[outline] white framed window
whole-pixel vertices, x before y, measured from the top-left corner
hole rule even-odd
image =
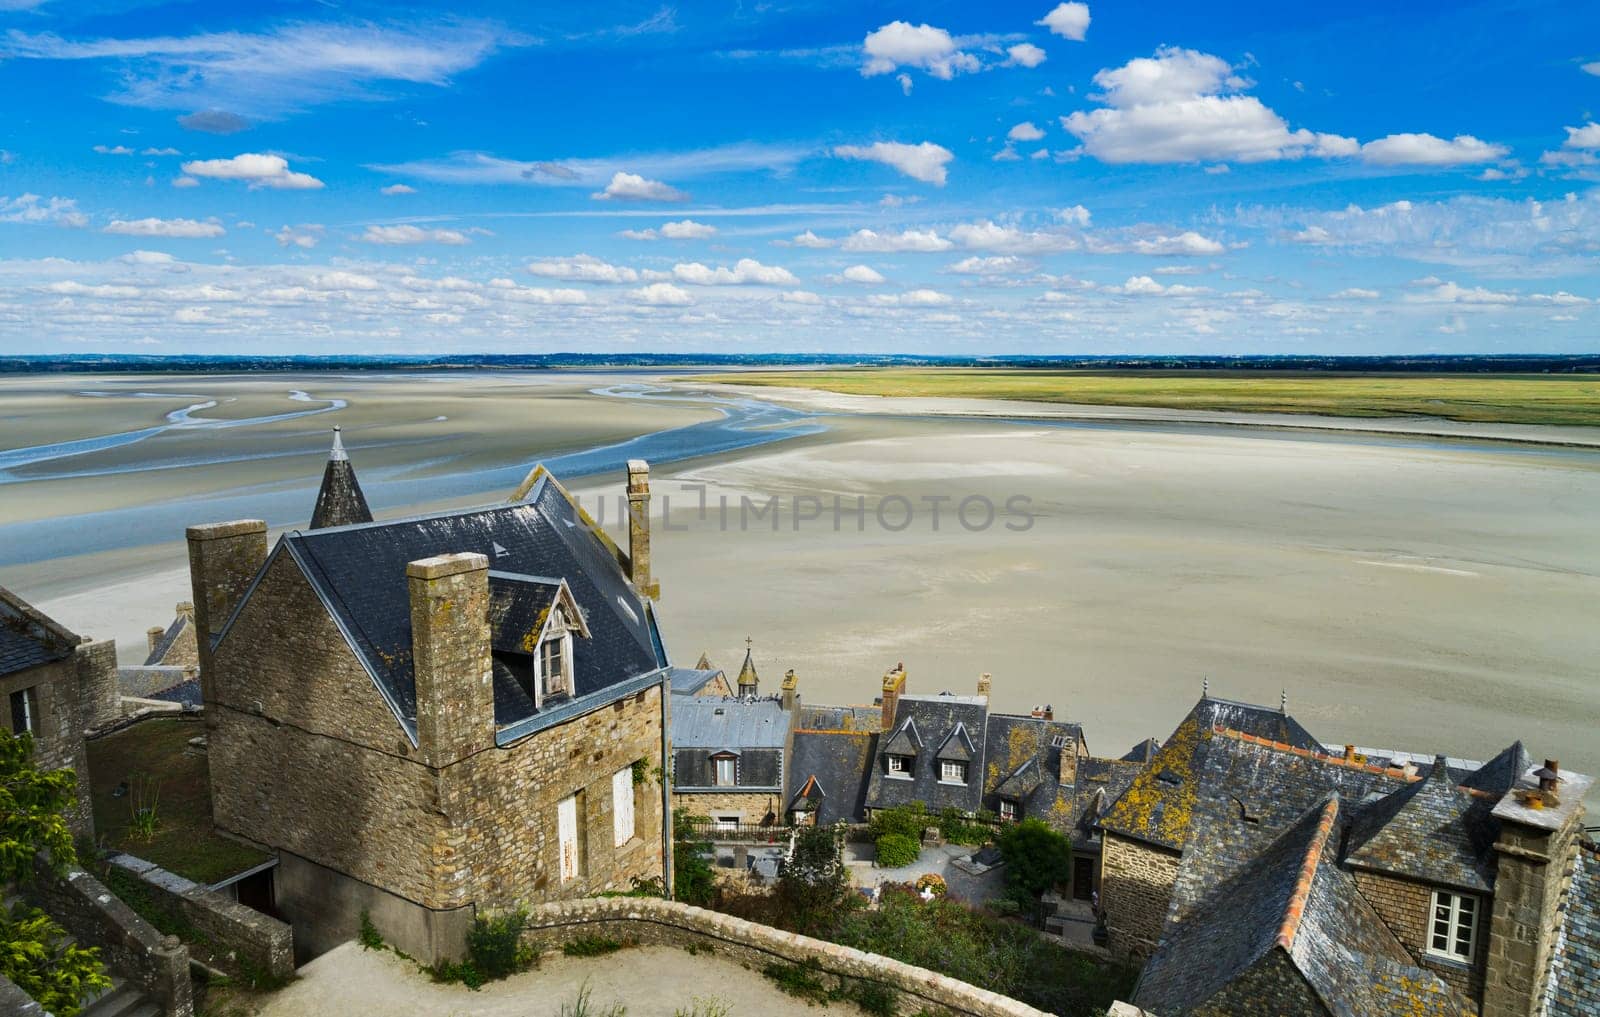
[[[1014,821],[1018,818],[1019,812],[1017,803],[1008,799],[1001,799],[999,803],[999,809],[998,814],[1001,819],[1007,821]]]
[[[731,831],[736,830],[740,824],[741,816],[730,814],[720,814],[713,817],[712,826],[715,830]]]
[[[535,657],[536,681],[540,700],[552,696],[572,693],[572,658],[573,642],[571,632],[566,623],[562,609],[557,607],[552,610],[546,629],[547,635],[541,640]]]
[[[944,782],[965,784],[967,780],[967,766],[966,762],[945,760],[941,762],[940,780]]]
[[[613,776],[612,785],[614,832],[614,846],[619,847],[631,841],[635,834],[635,819],[633,769],[631,765],[618,770]]]
[[[912,757],[891,754],[887,758],[887,772],[892,775],[910,776]]]
[[[560,855],[560,880],[565,882],[578,877],[581,873],[581,855],[579,839],[579,820],[578,797],[576,794],[558,801],[558,836]]]
[[[1458,962],[1471,963],[1474,959],[1478,906],[1478,897],[1444,891],[1432,891],[1432,909],[1427,952],[1434,956]]]
[[[731,756],[713,757],[714,771],[714,785],[719,786],[734,786],[736,782],[736,759]]]
[[[38,734],[39,728],[39,717],[37,693],[37,686],[13,691],[10,695],[11,729],[14,736],[26,733]]]

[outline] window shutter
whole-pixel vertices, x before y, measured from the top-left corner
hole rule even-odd
[[[569,796],[558,803],[558,836],[560,848],[560,879],[566,881],[575,878],[579,875],[579,856],[576,796]]]
[[[614,773],[612,784],[614,829],[614,846],[620,847],[633,838],[635,830],[633,774],[631,765]]]

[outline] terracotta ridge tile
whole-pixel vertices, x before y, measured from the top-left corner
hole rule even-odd
[[[1287,951],[1291,949],[1300,924],[1322,854],[1338,816],[1338,797],[1332,797],[1324,807],[1315,838],[1302,863],[1299,874],[1275,942]]]

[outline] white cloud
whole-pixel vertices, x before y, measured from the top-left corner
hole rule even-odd
[[[1059,4],[1035,24],[1046,28],[1055,35],[1074,41],[1084,41],[1091,19],[1089,7],[1083,2],[1064,2]]]
[[[74,228],[80,228],[88,225],[88,217],[77,209],[75,199],[56,197],[45,199],[36,194],[24,193],[14,199],[0,194],[0,223],[52,224]]]
[[[1381,295],[1377,290],[1353,287],[1338,291],[1330,295],[1330,299],[1341,300],[1378,300]]]
[[[985,220],[977,223],[961,224],[951,229],[948,234],[951,240],[969,249],[1006,252],[1014,254],[1042,254],[1078,249],[1083,245],[1080,237],[1074,233],[1061,230],[1025,230],[1014,225],[996,223]]]
[[[1487,143],[1469,135],[1458,135],[1452,140],[1445,140],[1429,134],[1404,133],[1394,134],[1363,144],[1360,149],[1362,160],[1371,164],[1386,166],[1433,166],[1446,167],[1490,162],[1504,157],[1508,151],[1504,146]]]
[[[896,81],[900,84],[903,95],[908,96],[912,94],[914,83],[910,75],[906,73],[901,73],[896,76]]]
[[[367,168],[398,176],[443,183],[605,188],[619,172],[660,179],[695,179],[714,174],[762,170],[780,173],[817,154],[815,147],[790,143],[768,144],[742,142],[708,148],[645,154],[632,153],[620,158],[512,160],[477,151],[456,152],[445,158],[392,164],[370,164]]]
[[[21,59],[56,60],[102,60],[115,63],[121,88],[109,97],[115,102],[149,108],[198,109],[236,118],[238,110],[273,115],[323,102],[345,99],[383,100],[393,93],[377,86],[385,82],[446,86],[454,75],[477,65],[500,48],[529,42],[487,23],[459,19],[394,25],[297,22],[265,33],[225,32],[139,38],[68,39],[51,33],[11,32],[0,46],[0,56]]]
[[[664,223],[659,229],[653,228],[642,230],[622,230],[620,235],[629,239],[652,241],[658,239],[667,239],[688,240],[709,238],[718,232],[715,226],[686,219],[680,221]]]
[[[109,146],[102,144],[93,145],[93,151],[100,154],[117,155],[130,155],[134,154],[134,150],[128,147],[120,145],[114,146]]]
[[[158,148],[148,147],[142,150],[141,154],[145,156],[177,156],[182,154],[179,150],[169,147]]]
[[[929,141],[914,145],[896,142],[876,142],[868,146],[847,145],[834,147],[833,154],[838,158],[873,161],[887,165],[914,179],[940,186],[946,183],[946,166],[953,158],[953,152]]]
[[[871,253],[885,253],[908,252],[929,253],[949,250],[953,245],[950,241],[939,236],[935,231],[908,229],[898,233],[879,233],[870,229],[859,229],[839,243],[841,248],[848,251]]]
[[[1012,141],[1026,142],[1039,140],[1045,136],[1045,132],[1031,122],[1025,121],[1015,125],[1008,131],[1007,138]]]
[[[881,306],[930,307],[947,305],[953,302],[949,295],[930,289],[918,289],[899,294],[875,294],[868,298],[871,303]]]
[[[1490,290],[1481,286],[1462,287],[1452,281],[1443,283],[1424,293],[1408,295],[1407,300],[1414,302],[1443,303],[1478,305],[1507,305],[1516,303],[1518,298],[1514,293]]]
[[[693,297],[685,290],[669,283],[660,282],[648,285],[630,292],[631,296],[640,303],[657,306],[686,306],[694,303]]]
[[[1003,148],[992,156],[993,161],[1000,162],[1021,161],[1021,156],[1018,155],[1013,144],[1008,142]]]
[[[904,21],[893,21],[866,35],[863,45],[865,60],[861,72],[865,77],[891,73],[902,66],[919,68],[940,79],[949,80],[958,73],[979,71],[982,67],[978,58],[959,49],[955,39],[945,30],[926,24],[914,26]]]
[[[611,283],[629,283],[638,281],[639,273],[632,268],[614,265],[587,254],[580,254],[572,257],[545,259],[530,263],[526,270],[537,276],[572,281]]]
[[[1007,48],[1009,63],[1026,68],[1035,68],[1047,60],[1047,54],[1043,49],[1030,43],[1018,43]]]
[[[997,275],[1014,274],[1028,270],[1032,266],[1024,259],[1014,255],[981,257],[971,256],[949,266],[947,270],[953,273],[972,275]]]
[[[1166,288],[1148,276],[1135,276],[1128,279],[1120,286],[1107,288],[1109,292],[1113,292],[1125,295],[1160,295],[1166,293]]]
[[[1063,208],[1057,211],[1057,216],[1061,221],[1084,228],[1089,227],[1091,220],[1091,212],[1081,204]]]
[[[745,258],[738,260],[731,269],[724,266],[710,267],[698,262],[675,264],[672,275],[679,281],[695,285],[796,285],[799,281],[788,269],[778,266],[768,266],[752,259]]]
[[[1582,64],[1580,69],[1584,72],[1595,76],[1600,77],[1600,61]]]
[[[465,245],[470,242],[467,236],[461,231],[440,228],[426,229],[407,224],[390,226],[369,225],[360,238],[364,242],[383,245],[410,245],[426,243],[436,243],[455,246]]]
[[[177,259],[169,253],[138,249],[120,256],[117,260],[125,264],[150,266],[159,265],[171,265],[176,263]]]
[[[380,193],[386,196],[411,195],[417,193],[416,189],[408,185],[401,183],[391,184],[380,189]]]
[[[278,189],[321,189],[324,183],[311,175],[290,170],[286,159],[277,155],[253,153],[244,153],[228,159],[199,160],[182,163],[182,171],[192,177],[244,181],[253,189],[263,187]]]
[[[284,225],[280,230],[272,234],[279,244],[286,247],[292,246],[304,249],[314,248],[321,241],[324,228],[319,225],[306,225],[295,227]]]
[[[170,182],[174,188],[185,189],[197,187],[201,184],[196,178],[186,175],[182,175],[175,178]]]
[[[588,301],[588,295],[584,290],[565,288],[555,288],[525,287],[517,285],[513,280],[502,278],[490,279],[489,288],[492,293],[502,299],[521,303],[555,305],[570,305],[583,304]]]
[[[796,236],[788,243],[793,246],[805,248],[818,249],[829,248],[835,246],[836,241],[817,236],[814,232],[809,229]]]
[[[1592,121],[1581,127],[1565,127],[1568,136],[1562,146],[1571,149],[1600,149],[1600,124]]]
[[[885,282],[886,278],[879,272],[866,265],[859,264],[845,268],[839,277],[843,280],[854,283],[867,284],[880,284]]]
[[[1175,235],[1158,235],[1133,239],[1126,244],[1127,249],[1135,253],[1163,256],[1206,256],[1224,253],[1226,248],[1219,242],[1193,231],[1185,231]]]
[[[192,239],[214,238],[224,235],[225,231],[221,224],[213,221],[202,222],[183,218],[165,220],[154,217],[136,220],[113,220],[102,232],[119,235]]]
[[[590,197],[601,200],[654,201],[674,202],[687,200],[689,195],[663,182],[649,179],[636,174],[616,171],[603,191],[596,192]]]
[[[814,292],[799,290],[783,292],[779,297],[780,302],[801,305],[817,306],[823,303],[822,298]]]
[[[1582,306],[1594,303],[1591,299],[1569,293],[1565,291],[1560,291],[1553,294],[1532,294],[1527,298],[1530,303],[1560,306]]]

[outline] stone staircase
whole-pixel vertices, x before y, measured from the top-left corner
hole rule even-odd
[[[135,985],[114,974],[111,977],[111,987],[87,1001],[80,1012],[81,1017],[160,1017],[160,1008]]]

